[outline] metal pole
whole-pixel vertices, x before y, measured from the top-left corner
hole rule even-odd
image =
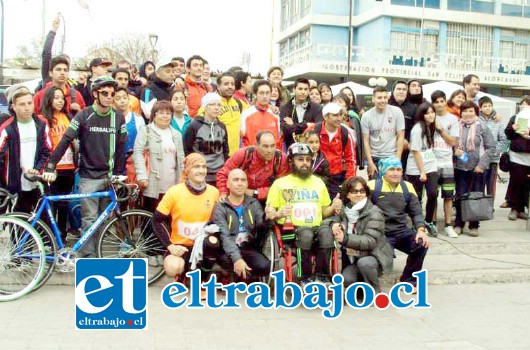
[[[349,0],[349,15],[348,36],[348,43],[347,64],[347,76],[346,80],[347,82],[350,80],[351,52],[352,30],[352,16],[353,0]]]
[[[0,0],[1,13],[0,22],[0,29],[1,33],[0,40],[0,84],[4,83],[3,69],[4,49],[4,5],[3,0]]]
[[[63,33],[61,41],[61,50],[60,52],[61,54],[64,53],[64,47],[65,43],[66,31],[65,21],[64,17],[60,11],[58,14],[58,15],[61,19],[63,24]]]
[[[422,0],[422,10],[421,21],[420,30],[419,49],[419,56],[420,56],[417,61],[419,66],[421,66],[421,61],[423,54],[423,39],[424,21],[425,1],[426,0]]]

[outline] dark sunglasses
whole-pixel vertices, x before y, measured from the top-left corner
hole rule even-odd
[[[105,97],[109,97],[110,94],[110,97],[114,97],[116,93],[117,92],[112,91],[114,92],[102,91],[98,91],[98,93],[99,93]]]

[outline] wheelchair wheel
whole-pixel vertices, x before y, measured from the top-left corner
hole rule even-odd
[[[44,222],[42,220],[38,220],[33,227],[37,232],[41,238],[43,242],[46,255],[46,262],[44,270],[44,274],[39,282],[33,289],[33,291],[37,290],[44,285],[53,273],[55,266],[57,252],[58,248],[56,240],[54,235],[52,231],[48,225]],[[14,212],[6,214],[6,216],[17,218],[27,222],[31,225],[32,215],[27,213],[19,212]]]
[[[45,267],[45,249],[42,240],[34,228],[24,221],[13,217],[2,216],[0,219],[0,301],[10,301],[21,297],[31,292],[39,282],[44,273]]]
[[[111,219],[101,232],[98,239],[97,246],[98,257],[105,258],[148,258],[150,263],[148,266],[148,283],[150,284],[161,278],[164,273],[163,261],[159,261],[159,257],[163,258],[165,254],[165,250],[161,245],[153,230],[152,224],[153,214],[143,210],[134,209],[123,212],[120,217],[115,217]],[[167,228],[164,226],[168,234]]]
[[[262,250],[262,254],[270,260],[270,267],[269,274],[263,278],[263,282],[268,284],[270,287],[272,284],[272,280],[271,275],[272,273],[281,269],[280,264],[281,255],[280,254],[280,249],[274,233],[273,231],[269,231],[266,236],[263,243]]]

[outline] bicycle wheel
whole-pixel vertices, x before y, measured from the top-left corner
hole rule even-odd
[[[53,273],[55,266],[56,259],[57,253],[58,248],[55,236],[49,226],[42,220],[38,220],[34,226],[34,228],[40,236],[44,244],[44,248],[46,253],[46,261],[44,274],[38,284],[34,287],[33,291],[37,290],[44,285]],[[18,218],[31,224],[32,215],[27,213],[19,212],[12,212],[5,215],[12,217]]]
[[[43,276],[45,268],[45,249],[42,240],[34,228],[26,222],[22,220],[12,217],[2,216],[0,218],[0,301],[8,301],[17,299],[31,292]]]
[[[121,218],[117,217],[113,217],[103,229],[99,235],[97,246],[98,257],[105,258],[147,258],[157,263],[148,264],[148,283],[150,284],[156,281],[164,274],[164,270],[162,261],[157,261],[164,257],[165,251],[153,231],[152,224],[153,214],[143,210],[133,209],[122,213]]]

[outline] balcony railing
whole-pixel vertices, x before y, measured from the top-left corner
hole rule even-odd
[[[402,51],[391,49],[382,49],[353,46],[351,53],[351,62],[358,62],[381,65],[411,66],[432,68],[465,70],[471,72],[483,72],[526,75],[530,75],[530,63],[525,59],[503,58],[486,57],[477,55],[445,54],[422,52],[412,50],[406,51]],[[280,58],[280,66],[287,68],[309,61],[330,61],[347,63],[347,46],[343,45],[327,44],[308,45],[298,49]]]

